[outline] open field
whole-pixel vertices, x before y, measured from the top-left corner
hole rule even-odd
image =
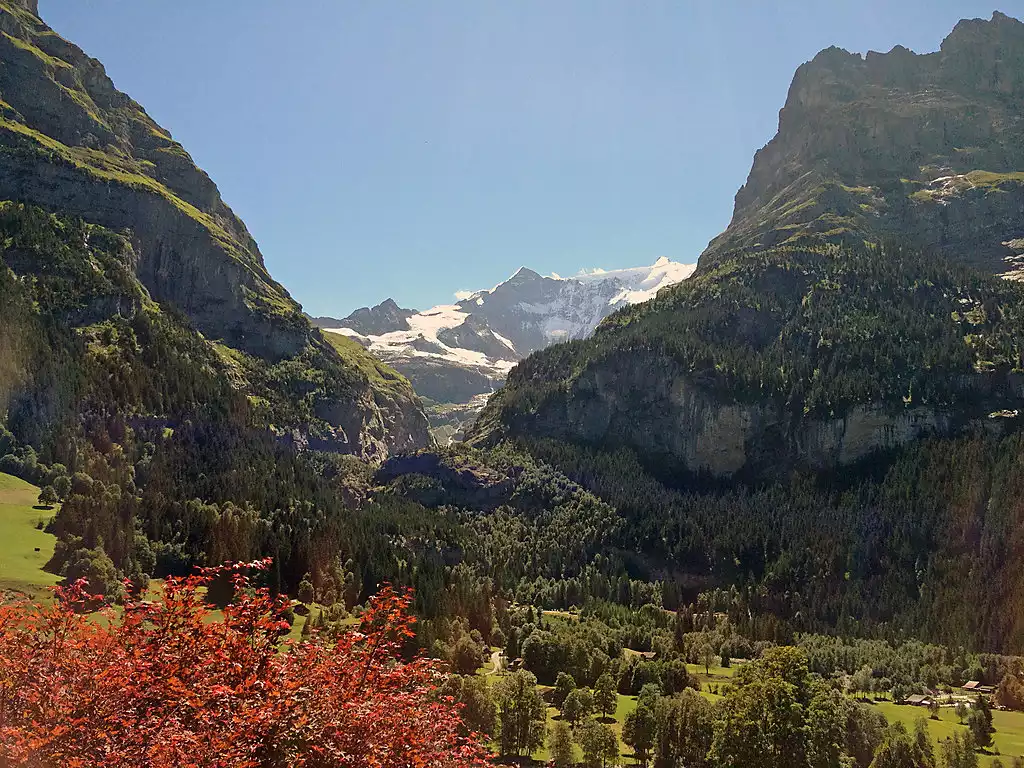
[[[993,724],[996,729],[993,739],[994,745],[998,748],[1003,765],[1008,765],[1011,757],[1024,755],[1024,712],[995,711],[993,713]],[[917,719],[928,718],[928,711],[924,708],[905,705],[897,705],[890,701],[878,701],[871,704],[891,722],[903,722],[911,729]],[[939,720],[927,720],[929,732],[936,743],[948,737],[958,729],[964,732],[966,728],[960,725],[952,707],[943,707],[940,711]],[[989,766],[996,755],[982,756],[979,762],[982,767]]]
[[[40,522],[44,523],[55,514],[56,509],[36,509],[39,488],[12,476],[0,473],[0,593],[13,592],[33,598],[44,598],[48,595],[46,588],[59,582],[59,577],[41,570],[52,556],[56,538],[37,527]]]

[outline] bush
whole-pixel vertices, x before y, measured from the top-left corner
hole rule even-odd
[[[168,579],[158,601],[126,604],[122,619],[101,624],[78,613],[91,597],[77,585],[61,590],[57,604],[42,608],[24,601],[0,607],[0,679],[6,683],[0,702],[0,765],[73,765],[89,768],[168,767],[186,765],[252,765],[255,754],[264,768],[323,763],[323,754],[342,755],[346,766],[411,765],[468,768],[482,766],[484,753],[478,742],[464,736],[457,706],[437,696],[437,664],[425,659],[403,661],[400,650],[411,636],[410,595],[386,590],[372,599],[361,627],[333,638],[330,648],[314,641],[278,652],[288,625],[282,620],[287,602],[240,581],[237,601],[220,620],[214,620],[201,593],[212,575],[227,575],[223,568],[199,577]]]

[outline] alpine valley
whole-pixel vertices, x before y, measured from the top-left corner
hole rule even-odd
[[[257,243],[186,149],[108,78],[101,64],[45,24],[34,0],[0,0],[0,766],[111,768],[242,765],[254,768],[527,765],[686,768],[962,768],[1024,766],[1024,23],[1003,14],[959,22],[934,53],[823,51],[796,71],[773,138],[756,154],[727,226],[692,265],[661,258],[649,266],[545,276],[524,267],[499,285],[420,312],[387,300],[340,318],[310,317],[269,272]]]
[[[474,292],[453,305],[442,305],[420,312],[401,308],[391,298],[372,308],[360,308],[342,320],[322,316],[312,320],[324,330],[352,338],[407,378],[424,401],[436,438],[443,444],[460,435],[464,427],[473,421],[490,395],[502,385],[508,372],[521,359],[552,344],[587,337],[605,317],[622,307],[650,300],[662,289],[690,277],[696,265],[681,264],[662,257],[649,267],[585,271],[569,278],[541,275],[523,266],[515,275],[491,289]]]

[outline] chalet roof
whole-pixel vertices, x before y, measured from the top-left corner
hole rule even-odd
[[[906,698],[907,703],[914,704],[923,704],[929,702],[930,700],[928,696],[920,694],[916,694],[910,696]]]

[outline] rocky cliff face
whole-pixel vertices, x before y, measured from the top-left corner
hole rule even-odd
[[[791,411],[774,399],[751,402],[723,396],[722,392],[701,384],[677,359],[655,354],[641,356],[615,354],[586,369],[567,390],[548,396],[540,407],[509,412],[501,435],[538,436],[610,448],[627,447],[668,467],[720,478],[740,477],[750,479],[777,477],[797,467],[819,471],[852,465],[876,453],[895,449],[927,436],[944,437],[981,431],[999,435],[1019,424],[1017,410],[990,412],[984,407],[928,406],[909,407],[882,402],[860,404],[832,417],[809,416]],[[987,396],[999,396],[1024,404],[1024,375],[996,377],[964,378],[964,390],[985,389]],[[485,442],[495,434],[487,431],[486,418],[476,431],[476,441]]]
[[[322,317],[314,320],[315,324],[324,328],[350,328],[358,334],[367,336],[380,335],[391,332],[409,329],[408,318],[416,314],[415,310],[401,308],[393,299],[389,298],[374,307],[364,307],[356,310],[346,317],[340,320],[328,317]]]
[[[935,53],[920,55],[898,46],[888,53],[853,54],[837,48],[826,49],[798,69],[779,119],[779,132],[755,157],[748,180],[737,194],[733,219],[726,231],[710,243],[700,263],[710,267],[728,252],[787,244],[872,241],[893,233],[994,273],[1020,274],[1024,241],[1024,130],[1019,104],[1024,91],[1024,24],[997,12],[991,20],[961,21]]]
[[[0,200],[20,201],[113,230],[130,232],[138,278],[154,301],[181,312],[243,372],[236,379],[244,387],[278,386],[261,375],[257,369],[298,360],[308,369],[321,371],[319,390],[313,393],[316,411],[338,417],[335,423],[292,423],[285,426],[325,439],[343,432],[344,439],[326,441],[334,448],[375,458],[385,457],[392,445],[424,446],[430,441],[425,419],[411,390],[383,406],[374,395],[372,382],[328,344],[303,316],[300,307],[268,273],[260,250],[246,228],[222,200],[215,185],[180,146],[130,98],[116,90],[99,63],[54,33],[40,20],[34,0],[0,1]],[[372,425],[393,424],[402,431],[395,435]]]

